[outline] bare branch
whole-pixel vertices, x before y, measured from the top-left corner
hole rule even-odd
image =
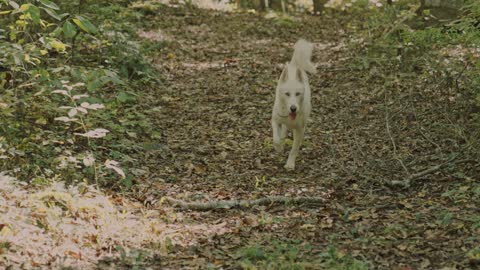
[[[384,91],[385,95],[385,114],[386,130],[391,142],[392,142],[393,150],[393,155],[395,159],[396,160],[400,163],[402,167],[409,176],[411,174],[403,162],[397,155],[397,149],[396,144],[391,132],[389,121],[389,113],[387,101],[387,92],[386,90]]]
[[[414,174],[411,174],[407,179],[403,180],[393,180],[388,183],[392,186],[396,186],[409,187],[412,181],[416,180],[425,176],[436,172],[442,169],[448,165],[458,164],[462,163],[471,162],[476,162],[475,160],[469,159],[460,160],[456,160],[459,155],[457,155],[445,162],[424,170]]]
[[[219,209],[243,208],[247,208],[258,205],[267,205],[276,203],[289,204],[317,204],[325,202],[325,198],[315,197],[294,197],[274,196],[272,197],[267,197],[258,199],[250,200],[230,200],[202,202],[188,202],[181,200],[176,199],[169,197],[163,197],[162,200],[169,203],[171,205],[183,209],[205,211]]]

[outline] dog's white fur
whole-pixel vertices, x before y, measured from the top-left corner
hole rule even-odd
[[[277,152],[283,152],[284,140],[287,135],[288,129],[292,129],[294,139],[292,148],[289,154],[288,159],[284,167],[288,170],[293,170],[295,167],[295,161],[301,145],[303,141],[306,123],[311,111],[311,95],[307,72],[314,73],[316,69],[311,62],[311,57],[314,45],[304,40],[299,40],[294,46],[294,52],[291,61],[285,65],[277,85],[274,105],[272,115],[273,141],[273,146]]]

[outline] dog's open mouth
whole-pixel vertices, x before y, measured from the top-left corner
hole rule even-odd
[[[296,112],[290,112],[289,114],[289,118],[292,120],[295,120],[296,118]]]

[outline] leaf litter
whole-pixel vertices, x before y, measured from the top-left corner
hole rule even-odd
[[[206,224],[175,224],[162,222],[157,211],[146,211],[140,206],[125,199],[116,199],[108,196],[92,186],[82,185],[66,187],[61,183],[54,183],[41,187],[30,187],[20,184],[11,177],[1,174],[0,179],[0,244],[9,247],[0,249],[0,265],[26,269],[38,268],[59,269],[63,267],[74,267],[80,269],[93,269],[103,257],[119,258],[118,246],[127,251],[148,248],[154,245],[162,247],[169,245],[176,245],[184,247],[196,245],[201,240],[225,233],[231,230],[226,223]]]
[[[475,186],[477,170],[473,164],[463,164],[425,176],[406,188],[392,188],[385,184],[393,180],[402,180],[441,163],[458,152],[467,157],[474,155],[472,151],[461,151],[465,139],[453,136],[449,126],[473,137],[466,124],[466,105],[458,100],[445,104],[444,97],[436,91],[439,85],[423,76],[409,77],[393,76],[376,68],[366,69],[356,62],[361,52],[352,50],[348,39],[364,39],[353,32],[348,16],[325,14],[320,17],[304,16],[295,21],[279,17],[266,19],[259,15],[243,12],[226,13],[185,8],[159,6],[159,16],[147,16],[143,31],[175,37],[151,55],[152,62],[164,79],[160,86],[149,91],[152,123],[161,131],[162,150],[145,150],[143,160],[150,179],[140,179],[132,196],[143,202],[166,196],[191,202],[208,202],[216,200],[253,200],[270,196],[316,196],[325,198],[325,204],[313,206],[266,205],[246,210],[228,210],[200,213],[194,219],[200,222],[233,221],[244,225],[200,245],[197,249],[179,249],[174,255],[163,257],[162,267],[200,269],[209,263],[219,268],[238,268],[238,262],[231,256],[243,247],[260,245],[266,247],[275,241],[288,242],[295,239],[314,248],[300,259],[318,266],[323,261],[317,256],[333,245],[342,254],[351,254],[354,258],[368,262],[372,269],[396,269],[469,268],[474,260],[476,236],[475,218],[474,193],[466,191],[466,200],[459,202],[465,181]],[[318,64],[319,72],[310,77],[313,102],[312,116],[295,172],[286,172],[281,167],[288,152],[278,155],[272,150],[270,119],[276,81],[283,65],[291,56],[291,47],[298,38],[305,38],[315,43],[314,62]],[[454,170],[462,172],[466,177],[455,177]],[[448,198],[444,195],[449,189],[455,194]],[[156,41],[143,34],[146,42]],[[390,132],[385,129],[387,118]],[[185,257],[197,258],[186,262]]]
[[[368,262],[372,269],[475,269],[478,265],[478,231],[480,220],[476,203],[479,198],[478,165],[466,163],[429,175],[404,188],[389,188],[386,181],[408,178],[409,174],[437,165],[462,149],[462,145],[469,140],[469,115],[461,95],[454,100],[446,99],[436,91],[443,86],[420,76],[403,78],[399,76],[385,77],[375,68],[364,70],[355,65],[356,53],[346,43],[352,36],[346,16],[305,17],[295,21],[277,17],[266,19],[255,14],[239,12],[225,13],[183,7],[158,5],[156,15],[146,11],[137,34],[146,42],[163,42],[149,57],[163,79],[154,89],[141,89],[147,96],[143,104],[159,133],[153,143],[135,156],[144,171],[143,176],[134,179],[135,185],[128,199],[108,196],[91,188],[67,189],[57,185],[41,188],[17,188],[2,192],[1,203],[14,215],[20,215],[17,231],[35,232],[55,248],[64,234],[49,228],[66,220],[73,237],[57,250],[57,255],[79,265],[91,265],[101,256],[122,259],[115,246],[122,244],[129,249],[168,245],[171,238],[176,248],[164,250],[160,257],[147,259],[147,264],[155,268],[176,269],[239,268],[237,252],[245,247],[269,247],[284,242],[311,246],[298,260],[312,263],[307,269],[318,269],[329,247],[336,247],[338,261],[347,254]],[[276,80],[283,64],[290,59],[292,45],[299,38],[305,38],[317,44],[313,61],[319,64],[319,73],[311,76],[314,107],[296,172],[285,172],[281,168],[287,153],[276,155],[272,150],[269,120]],[[236,209],[210,212],[174,211],[161,204],[161,198],[166,195],[181,200],[207,202],[212,200],[251,199],[278,196],[323,196],[325,204],[313,206],[265,205],[246,210]],[[27,243],[8,241],[8,248],[1,248],[2,257],[16,263],[20,256],[27,256],[31,265],[39,262],[61,265],[58,257],[26,252]],[[85,195],[103,202],[84,209],[74,205]],[[0,223],[1,232],[12,233],[16,218]],[[111,232],[98,236],[102,228]],[[127,238],[117,235],[125,229]],[[472,156],[472,152],[464,151],[461,155]],[[390,135],[386,130],[386,119],[390,127]],[[97,232],[96,239],[87,238]],[[114,220],[115,226],[105,220]]]

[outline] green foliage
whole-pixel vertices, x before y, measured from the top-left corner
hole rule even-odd
[[[120,264],[123,266],[128,267],[128,269],[136,270],[145,269],[142,267],[145,263],[146,251],[140,250],[135,249],[127,252],[122,246],[118,245],[116,248],[119,253],[120,251]]]
[[[87,33],[89,33],[94,34],[98,32],[98,30],[90,21],[79,15],[72,19],[72,20],[79,28]]]
[[[348,269],[351,270],[364,270],[369,269],[368,263],[356,259],[349,255],[346,255],[339,252],[337,250],[334,246],[330,246],[327,251],[321,254],[323,261],[322,265],[325,269],[338,270]]]
[[[241,250],[240,255],[242,258],[239,265],[244,269],[296,269],[300,270],[305,268],[306,263],[302,262],[299,252],[299,248],[294,245],[287,243],[274,242],[271,246],[262,247],[258,246],[248,247]]]
[[[9,249],[11,247],[11,243],[7,242],[0,242],[0,250],[5,249]]]
[[[480,262],[480,248],[474,248],[466,253],[466,256],[470,261],[471,262],[475,264],[479,264],[477,263]]]
[[[309,244],[302,244],[297,241],[285,242],[274,241],[269,246],[253,246],[244,248],[240,250],[239,255],[241,257],[240,266],[244,269],[307,269],[341,269],[364,270],[369,269],[369,264],[364,261],[358,260],[349,255],[341,253],[333,246],[329,247],[327,251],[317,254],[313,253],[313,246]]]
[[[472,179],[468,178],[466,179],[470,182],[466,183],[468,184],[464,183],[456,184],[448,190],[443,193],[441,197],[447,198],[453,202],[454,204],[458,204],[467,202],[472,201],[476,201],[480,199],[480,184],[474,183]]]
[[[469,1],[460,17],[446,22],[437,20],[429,10],[423,10],[422,14],[418,15],[418,1],[403,0],[382,8],[365,10],[368,19],[361,25],[357,24],[350,26],[359,30],[363,30],[365,38],[359,39],[351,44],[358,50],[362,52],[357,59],[356,67],[367,69],[374,67],[379,71],[371,75],[375,76],[382,75],[385,79],[394,74],[413,74],[422,76],[427,80],[433,82],[446,82],[447,86],[459,88],[466,93],[472,93],[480,101],[480,81],[478,77],[480,62],[476,48],[480,45],[480,30],[479,26],[480,10],[480,1]]]
[[[14,172],[18,179],[47,179],[57,177],[68,181],[85,179],[89,181],[97,180],[99,184],[105,185],[118,179],[118,173],[128,172],[127,166],[132,160],[127,153],[136,140],[150,132],[151,126],[145,116],[134,109],[140,96],[129,91],[139,78],[143,84],[156,80],[156,76],[149,64],[142,56],[143,45],[131,42],[134,31],[118,14],[135,17],[136,13],[117,3],[84,5],[65,1],[34,0],[21,2],[0,0],[0,100],[2,124],[0,128],[0,171]],[[119,184],[125,187],[132,186],[132,176],[126,175]],[[96,130],[108,130],[108,137],[94,138],[101,133],[88,133]],[[94,160],[95,166],[89,161]]]

